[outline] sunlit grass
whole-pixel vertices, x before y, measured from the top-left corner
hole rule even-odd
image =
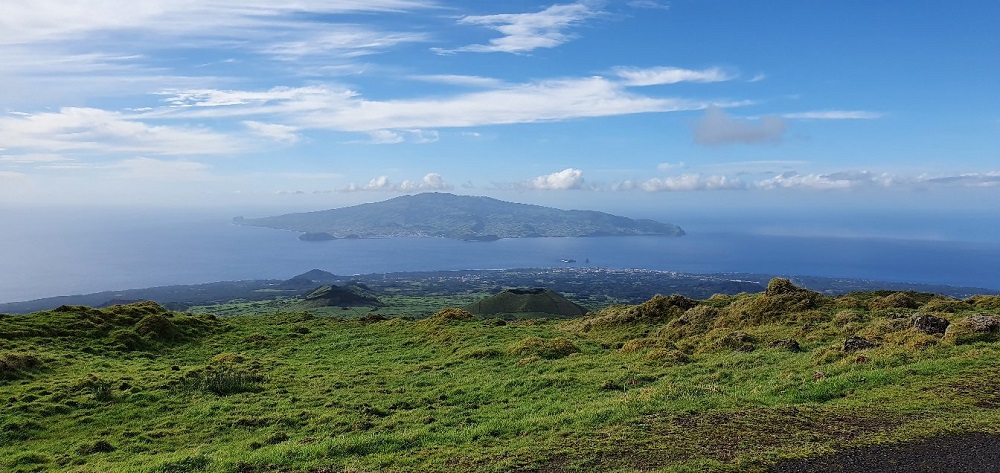
[[[778,296],[745,295],[677,311],[668,300],[632,313],[614,307],[579,321],[523,320],[500,325],[448,310],[422,321],[395,319],[373,322],[284,313],[226,318],[168,313],[150,304],[101,310],[77,308],[0,319],[0,358],[8,368],[0,382],[0,469],[7,471],[399,471],[507,471],[545,466],[582,471],[757,471],[781,458],[809,455],[847,445],[906,440],[945,432],[1000,431],[999,346],[989,333],[964,338],[916,333],[910,325],[885,322],[887,316],[864,309],[845,315],[842,301],[784,289]],[[960,327],[970,314],[984,311],[974,303],[934,303],[955,312],[935,312]],[[840,346],[847,335],[866,334],[879,344],[873,349],[846,353]],[[139,346],[122,344],[121,331],[135,331]],[[797,339],[799,351],[772,342]],[[783,303],[795,309],[778,316]]]

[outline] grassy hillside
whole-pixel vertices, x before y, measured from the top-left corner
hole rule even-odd
[[[657,297],[637,306],[614,306],[576,320],[482,321],[459,309],[448,309],[422,320],[368,318],[349,320],[287,313],[224,318],[168,312],[150,302],[97,310],[71,306],[24,316],[0,315],[0,471],[25,471],[247,472],[268,471],[763,471],[781,459],[817,455],[850,446],[898,442],[960,432],[1000,433],[1000,317],[1000,297],[990,296],[958,300],[918,293],[869,292],[829,298],[775,279],[766,292],[695,300],[678,296]]]

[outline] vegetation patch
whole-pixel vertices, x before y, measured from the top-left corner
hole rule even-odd
[[[550,339],[546,339],[538,337],[533,337],[522,340],[511,346],[508,351],[510,354],[523,357],[535,356],[546,359],[553,359],[562,358],[581,351],[573,342],[566,338],[562,337]]]
[[[445,308],[440,310],[430,317],[421,321],[422,324],[429,325],[446,325],[454,323],[475,320],[475,316],[466,310],[458,308]]]
[[[34,355],[25,353],[5,353],[0,356],[0,380],[14,379],[28,374],[41,368],[43,364],[42,360],[38,357]]]
[[[152,304],[101,309],[69,306],[54,311],[0,318],[5,373],[16,375],[0,383],[0,471],[431,471],[655,471],[762,472],[783,460],[812,457],[837,450],[967,432],[1000,433],[1000,318],[985,299],[957,300],[906,292],[918,307],[868,308],[872,300],[892,296],[893,290],[827,297],[778,280],[765,292],[696,300],[662,296],[638,305],[622,305],[577,319],[480,320],[460,309],[444,309],[428,319],[353,320],[291,311],[223,318],[163,311]]]

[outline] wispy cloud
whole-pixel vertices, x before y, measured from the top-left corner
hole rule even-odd
[[[705,113],[695,125],[695,142],[704,145],[722,145],[738,143],[752,144],[757,143],[775,143],[780,142],[786,130],[786,125],[783,118],[774,116],[765,116],[755,120],[731,117],[718,107],[713,106],[706,109]]]
[[[436,75],[414,75],[409,77],[410,79],[427,82],[450,85],[470,87],[491,88],[499,88],[505,85],[504,81],[498,79],[486,77],[469,75],[434,74]]]
[[[734,80],[737,76],[718,68],[695,70],[671,67],[637,68],[619,67],[614,70],[615,74],[622,79],[624,84],[628,86],[647,86],[672,84],[684,82],[692,82],[707,83]]]
[[[861,110],[829,110],[827,111],[815,111],[792,113],[783,114],[782,117],[789,119],[828,120],[866,120],[882,118],[884,115],[878,112],[865,111]]]
[[[429,40],[427,32],[388,31],[373,25],[335,23],[328,20],[340,14],[406,12],[440,7],[434,0],[370,0],[362,2],[343,0],[304,0],[293,2],[261,0],[250,3],[234,0],[219,0],[208,2],[161,0],[105,0],[85,3],[54,0],[38,0],[27,3],[17,2],[6,5],[0,19],[0,63],[4,64],[5,78],[0,79],[0,101],[9,103],[18,96],[4,91],[22,89],[44,91],[46,96],[72,95],[78,97],[98,91],[105,95],[128,95],[172,84],[176,87],[211,86],[227,81],[207,71],[197,71],[165,58],[164,50],[195,48],[212,64],[224,64],[227,58],[249,54],[265,59],[298,59],[313,57],[324,60],[322,67],[341,67],[330,63],[332,58],[348,59],[381,52],[400,45]],[[305,70],[305,64],[298,64],[299,72]]]
[[[243,124],[255,134],[283,143],[292,144],[298,142],[301,137],[297,132],[299,130],[295,127],[286,125],[263,123],[255,121],[244,121]]]
[[[669,5],[663,4],[659,2],[652,0],[632,0],[627,3],[628,6],[633,8],[650,9],[659,9],[666,10],[670,8]]]
[[[877,174],[866,171],[851,171],[823,174],[801,174],[793,171],[780,174],[772,178],[761,180],[755,183],[755,187],[763,189],[793,188],[818,190],[837,189],[850,189],[880,187],[886,188],[898,183],[899,179],[889,174]]]
[[[242,142],[236,137],[202,128],[153,125],[136,120],[123,114],[90,108],[66,108],[53,112],[11,116],[0,118],[0,142],[9,150],[17,150],[30,155],[42,150],[49,152],[68,152],[134,153],[164,155],[226,154],[248,149],[252,145]]]
[[[293,61],[308,56],[316,56],[346,58],[353,58],[383,52],[400,44],[430,41],[430,36],[424,33],[383,32],[356,25],[323,25],[324,30],[303,37],[297,41],[278,42],[264,47],[259,50],[278,59]]]
[[[680,162],[674,163],[665,162],[658,165],[657,168],[660,171],[666,171],[683,168],[686,166],[684,162]]]
[[[969,173],[946,176],[940,176],[934,177],[922,176],[919,182],[942,186],[981,187],[1000,187],[1000,171],[994,171],[985,173]]]
[[[1000,187],[1000,171],[931,176],[927,175],[909,176],[884,172],[880,173],[862,170],[847,170],[830,173],[802,173],[795,171],[789,171],[767,178],[749,180],[724,174],[708,174],[690,173],[667,177],[638,180],[628,180],[612,186],[611,190],[624,191],[668,192],[727,190],[763,191],[786,190],[815,191],[848,191],[882,189],[904,189],[908,190],[942,188],[987,188]]]
[[[487,44],[474,44],[453,49],[433,48],[435,52],[443,54],[459,52],[490,52],[525,53],[541,48],[553,48],[573,39],[573,35],[565,32],[565,30],[601,13],[585,2],[568,4],[554,5],[541,11],[532,13],[501,14],[477,16],[467,16],[460,19],[458,24],[481,25],[499,32],[504,36],[490,40]]]
[[[368,0],[361,2],[350,0],[303,0],[292,2],[277,0],[258,0],[251,4],[238,0],[218,0],[210,2],[194,2],[167,0],[145,0],[139,3],[128,0],[107,0],[99,2],[74,3],[57,0],[35,0],[29,3],[18,2],[6,6],[0,21],[0,44],[23,44],[35,42],[50,42],[77,38],[91,33],[113,31],[139,31],[162,36],[182,37],[203,36],[212,38],[243,37],[250,31],[278,27],[290,27],[289,17],[307,12],[318,15],[364,12],[404,11],[436,7],[438,2],[426,0]]]

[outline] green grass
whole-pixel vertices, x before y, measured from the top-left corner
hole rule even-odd
[[[955,333],[928,336],[885,316],[886,293],[869,310],[862,295],[836,299],[779,288],[768,294],[747,294],[704,301],[658,299],[637,307],[616,306],[579,320],[476,320],[459,311],[445,311],[424,320],[363,321],[296,313],[273,313],[226,318],[169,313],[149,303],[98,310],[75,306],[24,316],[0,316],[0,368],[7,366],[0,377],[0,470],[7,471],[407,471],[760,471],[780,459],[815,455],[847,446],[903,441],[944,433],[975,431],[1000,433],[1000,347],[994,334],[968,336],[965,321],[971,314],[987,312],[980,302],[918,302],[918,308],[889,308],[895,312],[945,307]],[[865,335],[879,347],[848,354],[839,346],[850,335]],[[769,344],[786,338],[798,341],[799,351]]]

